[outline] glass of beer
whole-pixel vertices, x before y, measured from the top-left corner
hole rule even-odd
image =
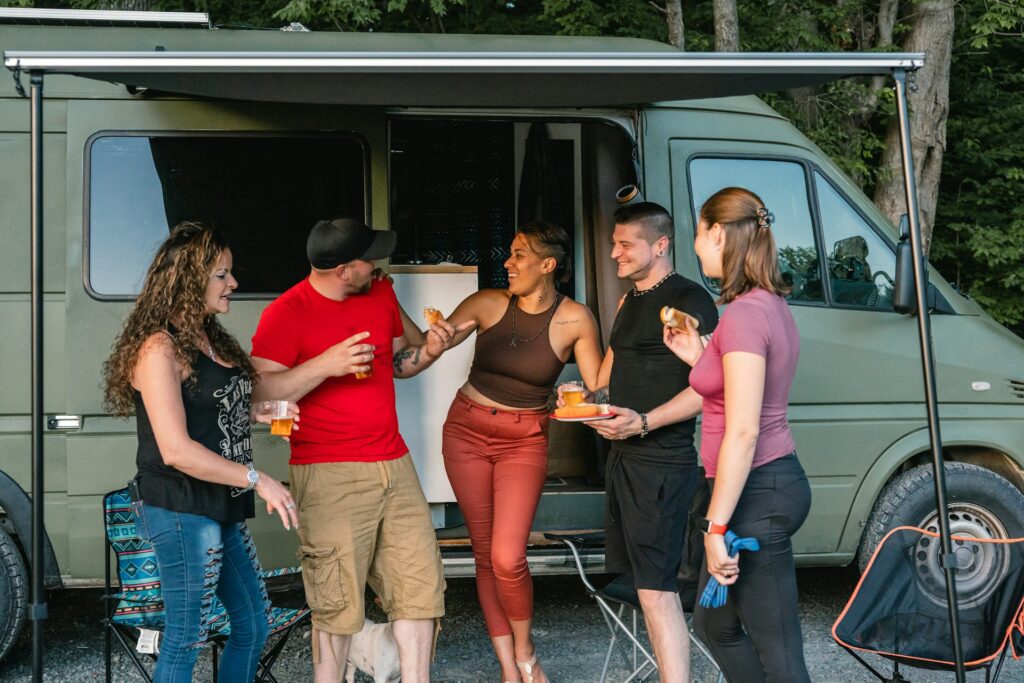
[[[289,402],[286,400],[275,400],[271,402],[271,434],[279,436],[290,436],[292,430],[293,418],[288,412]]]
[[[354,374],[356,379],[359,380],[365,379],[371,377],[373,373],[373,368],[372,359],[367,365],[365,371],[356,371]]]
[[[577,405],[584,402],[584,397],[585,389],[582,381],[577,380],[566,382],[561,385],[561,396],[567,406]]]

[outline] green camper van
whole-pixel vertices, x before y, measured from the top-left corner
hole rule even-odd
[[[229,234],[241,285],[226,324],[242,342],[250,338],[264,306],[306,273],[304,241],[316,219],[347,214],[399,232],[399,246],[388,267],[406,311],[432,306],[446,312],[473,290],[505,284],[502,264],[518,220],[541,216],[564,225],[574,237],[576,273],[566,292],[592,307],[606,341],[622,284],[616,280],[608,246],[616,189],[634,182],[648,199],[669,207],[676,221],[675,268],[714,292],[692,250],[696,210],[712,192],[729,184],[753,189],[774,212],[781,267],[793,287],[789,301],[803,340],[790,414],[799,452],[813,488],[813,510],[794,542],[802,564],[845,565],[857,560],[894,524],[935,525],[917,321],[895,304],[897,230],[821,150],[756,96],[730,97],[730,78],[696,80],[690,93],[627,68],[550,84],[544,98],[514,69],[475,80],[450,81],[426,67],[414,78],[397,78],[383,64],[380,75],[352,80],[343,104],[313,67],[298,75],[270,68],[251,78],[184,67],[125,78],[117,70],[45,76],[43,131],[45,226],[43,262],[46,584],[52,588],[95,585],[103,579],[105,545],[100,500],[134,474],[135,426],[104,413],[100,370],[157,245],[176,222],[188,219],[216,225]],[[981,537],[1024,536],[1024,343],[932,271],[928,287],[953,532]],[[0,9],[0,52],[211,55],[314,60],[327,53],[386,57],[405,51],[447,59],[466,54],[651,57],[673,52],[667,45],[631,39],[367,34],[223,30],[176,15],[126,21],[85,13],[63,18]],[[0,642],[9,645],[21,624],[10,613],[25,602],[30,528],[30,116],[17,71],[0,71],[0,411],[0,624],[9,624]],[[440,458],[440,429],[448,403],[467,372],[471,347],[465,343],[422,376],[398,383],[399,418],[424,485],[450,575],[472,575],[468,541]],[[549,476],[534,531],[595,529],[602,525],[603,495],[592,432],[578,424],[552,426]],[[293,564],[296,538],[264,514],[252,522],[265,566]],[[259,466],[286,480],[287,446],[263,429],[254,435]],[[564,571],[564,557],[538,535],[529,557],[535,572]],[[980,586],[989,570],[983,557],[966,571]]]

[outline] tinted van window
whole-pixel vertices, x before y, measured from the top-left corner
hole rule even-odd
[[[818,255],[803,166],[797,163],[777,160],[713,158],[695,158],[690,163],[690,185],[695,217],[699,215],[700,208],[709,197],[720,189],[733,186],[747,189],[758,195],[775,218],[772,228],[779,254],[780,269],[783,277],[793,288],[788,298],[793,301],[823,302]]]
[[[87,285],[99,296],[136,296],[155,251],[172,227],[187,219],[222,229],[231,245],[240,293],[281,293],[308,273],[304,241],[317,219],[340,216],[364,217],[364,151],[361,142],[353,137],[325,136],[137,136],[115,135],[94,138],[88,151]]]
[[[834,305],[892,310],[895,266],[895,254],[892,248],[876,234],[865,220],[821,174],[815,172],[815,182],[818,198],[825,245],[827,272]]]

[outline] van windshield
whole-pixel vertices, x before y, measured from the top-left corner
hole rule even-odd
[[[231,246],[240,293],[275,295],[297,282],[309,272],[304,248],[308,232],[318,219],[342,216],[365,217],[364,147],[358,139],[348,136],[304,135],[109,135],[94,137],[88,149],[86,288],[99,297],[135,297],[155,251],[174,225],[186,220],[220,228]]]

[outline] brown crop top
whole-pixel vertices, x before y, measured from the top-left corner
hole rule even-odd
[[[468,378],[469,383],[483,395],[499,404],[519,408],[536,408],[546,404],[564,364],[553,351],[549,335],[551,319],[564,297],[559,294],[552,308],[534,315],[515,308],[518,296],[512,296],[504,315],[498,323],[477,335],[474,358]],[[518,342],[513,346],[513,311],[515,311],[515,334]]]

